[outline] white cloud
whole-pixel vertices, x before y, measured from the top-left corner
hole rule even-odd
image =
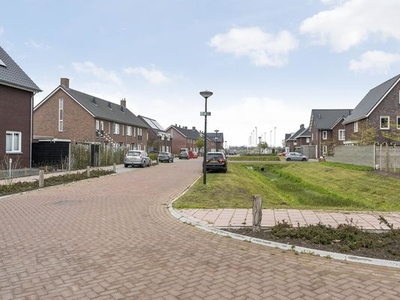
[[[246,56],[250,58],[253,64],[257,66],[267,66],[280,67],[286,65],[288,62],[288,54],[297,48],[298,42],[294,36],[289,31],[282,31],[276,34],[267,33],[258,27],[251,27],[247,28],[234,28],[223,34],[219,34],[214,36],[209,43],[209,46],[214,48],[220,52],[233,54],[239,57]]]
[[[121,82],[116,74],[112,71],[107,71],[102,68],[98,67],[93,63],[89,61],[87,61],[83,63],[77,63],[79,62],[72,63],[73,67],[77,73],[85,73],[93,75],[97,78],[103,80],[101,81],[106,81],[115,83],[116,84],[121,85]]]
[[[400,65],[400,54],[395,54],[382,51],[369,51],[362,54],[359,60],[351,60],[350,62],[349,69],[353,71],[365,71],[372,70],[375,72],[387,73],[392,65]]]
[[[31,39],[25,44],[36,49],[48,49],[49,47],[43,43],[37,43],[35,40]]]
[[[344,2],[336,1],[339,4],[330,10],[321,12],[303,21],[300,27],[300,32],[304,34],[308,34],[312,36],[315,43],[322,45],[330,45],[334,51],[339,52],[346,51],[352,47],[356,46],[372,37],[377,37],[383,40],[390,38],[400,41],[400,32],[398,29],[400,26],[400,19],[397,14],[400,10],[400,1],[396,0],[375,1],[367,0],[349,0]],[[323,1],[326,3],[333,3],[333,1]]]
[[[324,4],[331,5],[335,5],[343,3],[344,2],[348,0],[322,0],[320,1]]]
[[[154,69],[149,70],[143,67],[136,67],[134,68],[126,68],[125,67],[124,72],[128,74],[139,75],[143,77],[148,81],[153,84],[165,83],[170,82],[170,79],[164,75],[161,71]]]

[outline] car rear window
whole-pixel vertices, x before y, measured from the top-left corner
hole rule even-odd
[[[220,153],[208,153],[207,155],[207,159],[219,159],[223,158],[223,155]]]
[[[139,151],[129,151],[127,155],[130,156],[140,156],[141,154],[141,152]]]

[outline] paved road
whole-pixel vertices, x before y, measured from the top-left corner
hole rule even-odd
[[[400,299],[400,273],[398,269],[339,261],[267,247],[219,236],[180,222],[170,215],[166,204],[179,194],[199,176],[202,160],[189,160],[147,168],[30,192],[0,199],[0,299],[97,299],[160,299],[164,300],[183,299],[362,299]]]

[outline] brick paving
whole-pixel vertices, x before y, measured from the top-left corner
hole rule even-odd
[[[400,274],[399,269],[339,261],[272,248],[228,238],[204,231],[176,220],[168,211],[167,204],[179,194],[197,178],[201,169],[201,160],[188,160],[97,178],[6,197],[0,199],[0,300],[67,299],[159,299],[163,300],[184,299],[305,299],[400,299]]]
[[[275,225],[279,222],[286,222],[295,226],[299,225],[301,226],[314,225],[320,223],[334,227],[336,227],[340,224],[352,224],[366,230],[388,230],[390,228],[380,222],[379,217],[382,216],[392,224],[394,228],[400,228],[400,213],[384,212],[329,212],[305,210],[287,209],[262,209],[262,227],[270,227]],[[251,209],[184,209],[176,211],[182,216],[197,223],[218,228],[241,227],[252,226],[253,218]]]

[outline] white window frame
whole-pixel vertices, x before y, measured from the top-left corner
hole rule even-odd
[[[383,130],[389,130],[390,128],[390,117],[388,116],[380,116],[380,129]],[[387,119],[387,127],[382,127],[382,121],[383,119]]]
[[[104,131],[104,121],[100,121],[100,130],[103,131]]]
[[[343,129],[339,129],[338,132],[338,140],[343,141],[345,140],[345,130]]]
[[[12,131],[6,131],[6,152],[7,154],[18,153],[22,153],[22,132]]]
[[[132,127],[131,126],[127,126],[127,136],[132,136]]]
[[[58,118],[59,116],[58,125],[58,130],[59,132],[63,132],[63,123],[64,117],[63,119],[64,113],[64,100],[65,99],[61,98],[59,100],[59,111]]]
[[[328,149],[327,145],[323,145],[322,148],[323,155],[327,155],[328,151]]]
[[[328,132],[326,131],[322,131],[322,138],[323,140],[327,140],[328,136]]]
[[[100,121],[98,120],[96,120],[95,123],[96,130],[100,130]]]
[[[120,124],[116,123],[112,124],[115,126],[113,126],[114,128],[113,133],[116,134],[120,134]]]
[[[308,137],[307,136],[306,141],[307,144],[310,143],[310,138]]]
[[[359,126],[358,121],[355,121],[353,125],[354,126],[353,129],[354,133],[358,132],[358,124]]]

